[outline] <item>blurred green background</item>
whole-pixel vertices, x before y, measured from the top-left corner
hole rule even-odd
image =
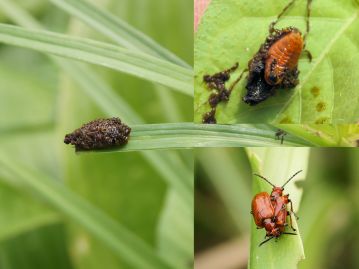
[[[74,149],[63,143],[63,136],[93,118],[128,115],[109,115],[65,72],[42,54],[0,44],[0,153],[13,163],[23,165],[65,184],[68,189],[86,200],[145,241],[161,257],[168,261],[174,267],[184,268],[192,262],[193,224],[191,201],[180,196],[170,185],[171,179],[166,178],[166,170],[171,169],[164,164],[150,160],[151,153],[74,154]],[[38,268],[134,268],[110,250],[101,240],[96,239],[82,227],[78,225],[30,189],[12,180],[0,165],[0,268]],[[192,65],[193,57],[193,3],[189,0],[90,0],[96,5],[123,19]],[[121,98],[148,123],[189,121],[193,120],[193,102],[191,98],[143,80],[96,66],[88,66]],[[48,30],[110,42],[77,19],[69,16],[55,6],[44,0],[13,1],[39,21]],[[178,174],[191,188],[193,163],[192,153],[188,151],[162,152],[155,153],[172,160],[185,170]],[[5,23],[14,23],[9,16],[0,10],[0,22]],[[184,208],[184,213],[177,208]]]
[[[294,205],[300,218],[298,224],[303,241],[306,259],[298,264],[299,269],[315,268],[319,269],[358,268],[359,264],[358,254],[359,244],[357,228],[359,222],[358,173],[359,151],[355,149],[349,149],[335,148],[331,149],[319,148],[311,148],[307,178],[302,184],[303,190],[303,197],[300,205]],[[217,268],[219,263],[222,269],[234,269],[247,268],[249,249],[250,226],[253,221],[250,211],[250,205],[252,197],[251,185],[252,175],[250,164],[244,149],[202,149],[196,151],[195,180],[195,269],[205,269]],[[264,233],[263,229],[256,232]]]

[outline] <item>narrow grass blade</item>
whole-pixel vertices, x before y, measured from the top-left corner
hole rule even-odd
[[[152,39],[128,24],[128,23],[113,15],[93,5],[87,1],[79,0],[51,0],[52,3],[72,15],[77,17],[104,35],[126,48],[139,51],[153,55],[184,67],[188,69],[192,69],[189,65],[172,53],[157,43]]]
[[[30,219],[24,219],[21,223],[20,221],[16,223],[7,229],[2,229],[0,233],[0,242],[3,242],[11,239],[17,237],[22,234],[28,233],[35,230],[49,225],[53,225],[57,223],[60,223],[61,219],[58,214],[52,213],[47,213],[40,216],[37,216]]]
[[[247,150],[253,173],[257,173],[269,179],[275,186],[281,186],[291,175],[300,170],[304,171],[297,175],[289,184],[285,186],[285,194],[289,194],[294,206],[294,211],[297,213],[301,198],[302,189],[295,183],[305,179],[309,160],[309,148],[249,148]],[[265,231],[256,229],[255,222],[251,219],[251,240],[249,266],[250,269],[265,268],[292,269],[297,268],[297,264],[300,260],[305,258],[302,240],[300,236],[300,230],[294,217],[293,218],[293,225],[296,229],[297,236],[289,235],[282,235],[277,242],[274,239],[259,247],[259,244],[264,241]],[[253,196],[258,193],[263,191],[270,192],[272,187],[259,177],[253,175]],[[289,233],[292,230],[287,229]]]
[[[68,217],[82,226],[105,244],[130,265],[134,268],[168,269],[170,268],[150,247],[134,234],[126,228],[113,220],[101,211],[67,189],[64,185],[57,181],[50,179],[46,175],[35,172],[21,165],[15,163],[9,160],[4,156],[0,154],[0,160],[1,170],[5,170],[11,175],[12,179],[20,183],[31,192],[36,194]]]
[[[151,124],[135,125],[131,126],[132,130],[130,139],[128,144],[122,147],[117,147],[109,149],[97,150],[98,152],[131,151],[157,149],[172,149],[185,148],[208,147],[233,147],[256,146],[281,146],[280,141],[275,139],[276,128],[271,128],[266,125],[247,125],[243,124],[239,125],[209,125],[189,123],[170,123],[166,124]],[[285,139],[283,146],[311,146],[312,144],[294,136],[288,135]]]
[[[21,27],[0,24],[0,42],[11,45],[17,46],[55,55],[99,65],[107,67],[167,86],[184,94],[191,96],[193,95],[193,86],[192,71],[176,65],[142,53],[134,52],[112,45],[88,39],[71,37],[67,35],[53,33],[48,31],[32,30],[25,29]]]
[[[148,36],[131,26],[126,22],[106,11],[94,5],[87,1],[79,0],[74,1],[70,0],[61,1],[57,0],[52,0],[52,3],[72,15],[77,17],[102,34],[120,45],[132,50],[138,51],[150,54],[192,70],[192,67],[190,66],[174,54],[156,42]],[[175,100],[171,93],[163,89],[161,85],[157,85],[154,89],[165,112],[164,114],[170,122],[182,122],[181,117]]]

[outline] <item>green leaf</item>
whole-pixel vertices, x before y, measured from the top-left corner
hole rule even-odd
[[[322,124],[310,124],[306,125],[286,124],[282,124],[277,126],[279,127],[287,132],[297,136],[318,146],[329,147],[354,147],[358,145],[359,137],[359,126],[356,124],[338,124],[334,125]]]
[[[79,85],[81,90],[88,96],[93,99],[102,110],[110,117],[117,115],[130,123],[143,123],[144,121],[129,105],[121,96],[117,95],[111,87],[97,74],[87,67],[79,63],[72,63],[62,59],[53,56],[49,58],[67,73]],[[161,152],[149,151],[147,152],[142,152],[142,154],[162,176],[167,181],[178,189],[187,199],[191,199],[191,194],[186,186],[183,186],[182,179],[187,177],[190,173],[187,168],[181,165],[181,161],[175,158],[173,152]],[[9,15],[14,20],[22,25],[38,29],[42,27],[36,20],[13,3],[6,0],[0,0],[0,5],[5,13]],[[68,112],[68,103],[66,103],[64,111]]]
[[[49,82],[41,78],[41,72],[31,72],[23,70],[19,70],[9,65],[3,60],[0,64],[0,91],[1,95],[0,104],[0,134],[6,129],[13,129],[20,128],[23,130],[27,127],[31,127],[48,124],[52,119],[53,103],[55,99],[55,93],[49,85],[45,83]],[[28,113],[31,109],[32,113]],[[15,107],[18,109],[13,109]]]
[[[152,39],[119,18],[105,11],[98,8],[87,1],[79,0],[51,0],[51,2],[70,14],[79,18],[99,32],[121,45],[129,49],[151,54],[153,55],[190,69],[191,67],[171,52],[161,46]]]
[[[167,194],[165,208],[163,209],[157,231],[158,235],[158,247],[159,255],[175,268],[186,268],[193,260],[194,251],[193,250],[194,242],[193,219],[193,211],[188,209],[183,203],[181,198],[178,196],[178,192],[170,189]],[[193,208],[193,204],[192,202],[191,208]]]
[[[356,37],[359,30],[358,6],[354,1],[340,0],[314,0],[312,6],[311,30],[308,36],[306,48],[313,54],[313,60],[310,64],[305,57],[299,61],[300,83],[295,89],[287,90],[279,89],[274,96],[260,104],[251,107],[243,102],[242,98],[246,92],[244,79],[235,88],[228,103],[219,105],[217,112],[217,123],[261,123],[265,122],[278,123],[354,123],[359,117],[359,110],[355,100],[359,99],[358,87],[359,65],[359,41]],[[206,100],[210,94],[202,81],[203,75],[215,73],[230,67],[237,61],[240,67],[232,76],[231,81],[235,79],[243,69],[247,67],[248,62],[258,50],[268,34],[268,26],[289,1],[283,0],[240,1],[230,0],[213,0],[210,5],[203,19],[195,38],[195,108],[196,114],[195,121],[200,122],[203,113],[210,110]],[[305,9],[306,1],[297,1],[295,5],[283,18],[278,25],[278,29],[293,25],[305,32]]]
[[[8,44],[36,50],[42,52],[104,66],[164,85],[187,95],[192,95],[193,86],[192,83],[192,71],[139,52],[134,52],[109,44],[88,39],[71,37],[67,35],[53,33],[48,31],[30,30],[15,26],[0,24],[0,42]]]
[[[294,207],[294,211],[297,212],[299,207],[302,194],[302,189],[297,186],[296,182],[304,180],[306,177],[309,158],[309,148],[287,148],[283,149],[277,148],[248,148],[247,150],[253,173],[257,173],[269,179],[275,186],[281,186],[291,175],[300,170],[304,171],[297,175],[285,188],[285,193],[289,193]],[[258,246],[263,240],[265,234],[264,230],[258,230],[253,220],[251,220],[251,241],[249,265],[249,269],[264,268],[297,268],[297,264],[300,260],[305,258],[303,244],[300,235],[300,223],[299,227],[294,217],[293,224],[297,231],[298,236],[290,236],[282,235],[276,243],[273,239],[260,247]],[[270,192],[272,187],[259,177],[253,176],[253,196],[258,193],[263,191]]]
[[[67,216],[73,221],[79,224],[109,247],[120,257],[134,268],[171,268],[161,258],[156,255],[153,250],[138,237],[119,223],[116,222],[101,211],[67,189],[64,185],[57,181],[51,179],[41,173],[33,171],[22,165],[14,163],[4,156],[0,155],[1,172],[6,174],[10,179],[15,180],[44,199],[51,205]]]
[[[167,124],[151,124],[135,125],[131,126],[132,130],[128,144],[120,147],[98,150],[93,150],[96,152],[117,152],[157,149],[172,149],[185,148],[208,147],[233,147],[256,146],[281,146],[280,141],[276,140],[275,133],[277,129],[264,125],[247,125],[243,124],[239,125],[210,125],[187,123],[172,123]],[[288,135],[284,140],[283,145],[298,146],[308,146],[312,144],[294,136]]]
[[[12,239],[0,242],[0,267],[3,269],[13,269],[20,268],[24,269],[39,268],[68,269],[77,268],[72,265],[71,257],[68,252],[67,245],[67,231],[65,226],[61,223],[56,223],[58,224],[43,226],[38,228],[18,235]]]
[[[3,242],[32,231],[44,226],[53,225],[60,221],[59,215],[33,200],[32,198],[27,195],[18,192],[3,182],[0,182],[0,202],[1,206],[0,215],[0,242]]]

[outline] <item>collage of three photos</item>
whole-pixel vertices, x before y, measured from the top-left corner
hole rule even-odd
[[[32,0],[0,0],[0,269],[7,269],[245,269],[283,268],[316,269],[359,268],[359,234],[356,229],[359,222],[359,81],[359,0]]]

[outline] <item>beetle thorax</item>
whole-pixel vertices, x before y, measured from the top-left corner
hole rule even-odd
[[[283,191],[282,187],[273,187],[271,194],[271,197],[275,199],[283,195]]]

